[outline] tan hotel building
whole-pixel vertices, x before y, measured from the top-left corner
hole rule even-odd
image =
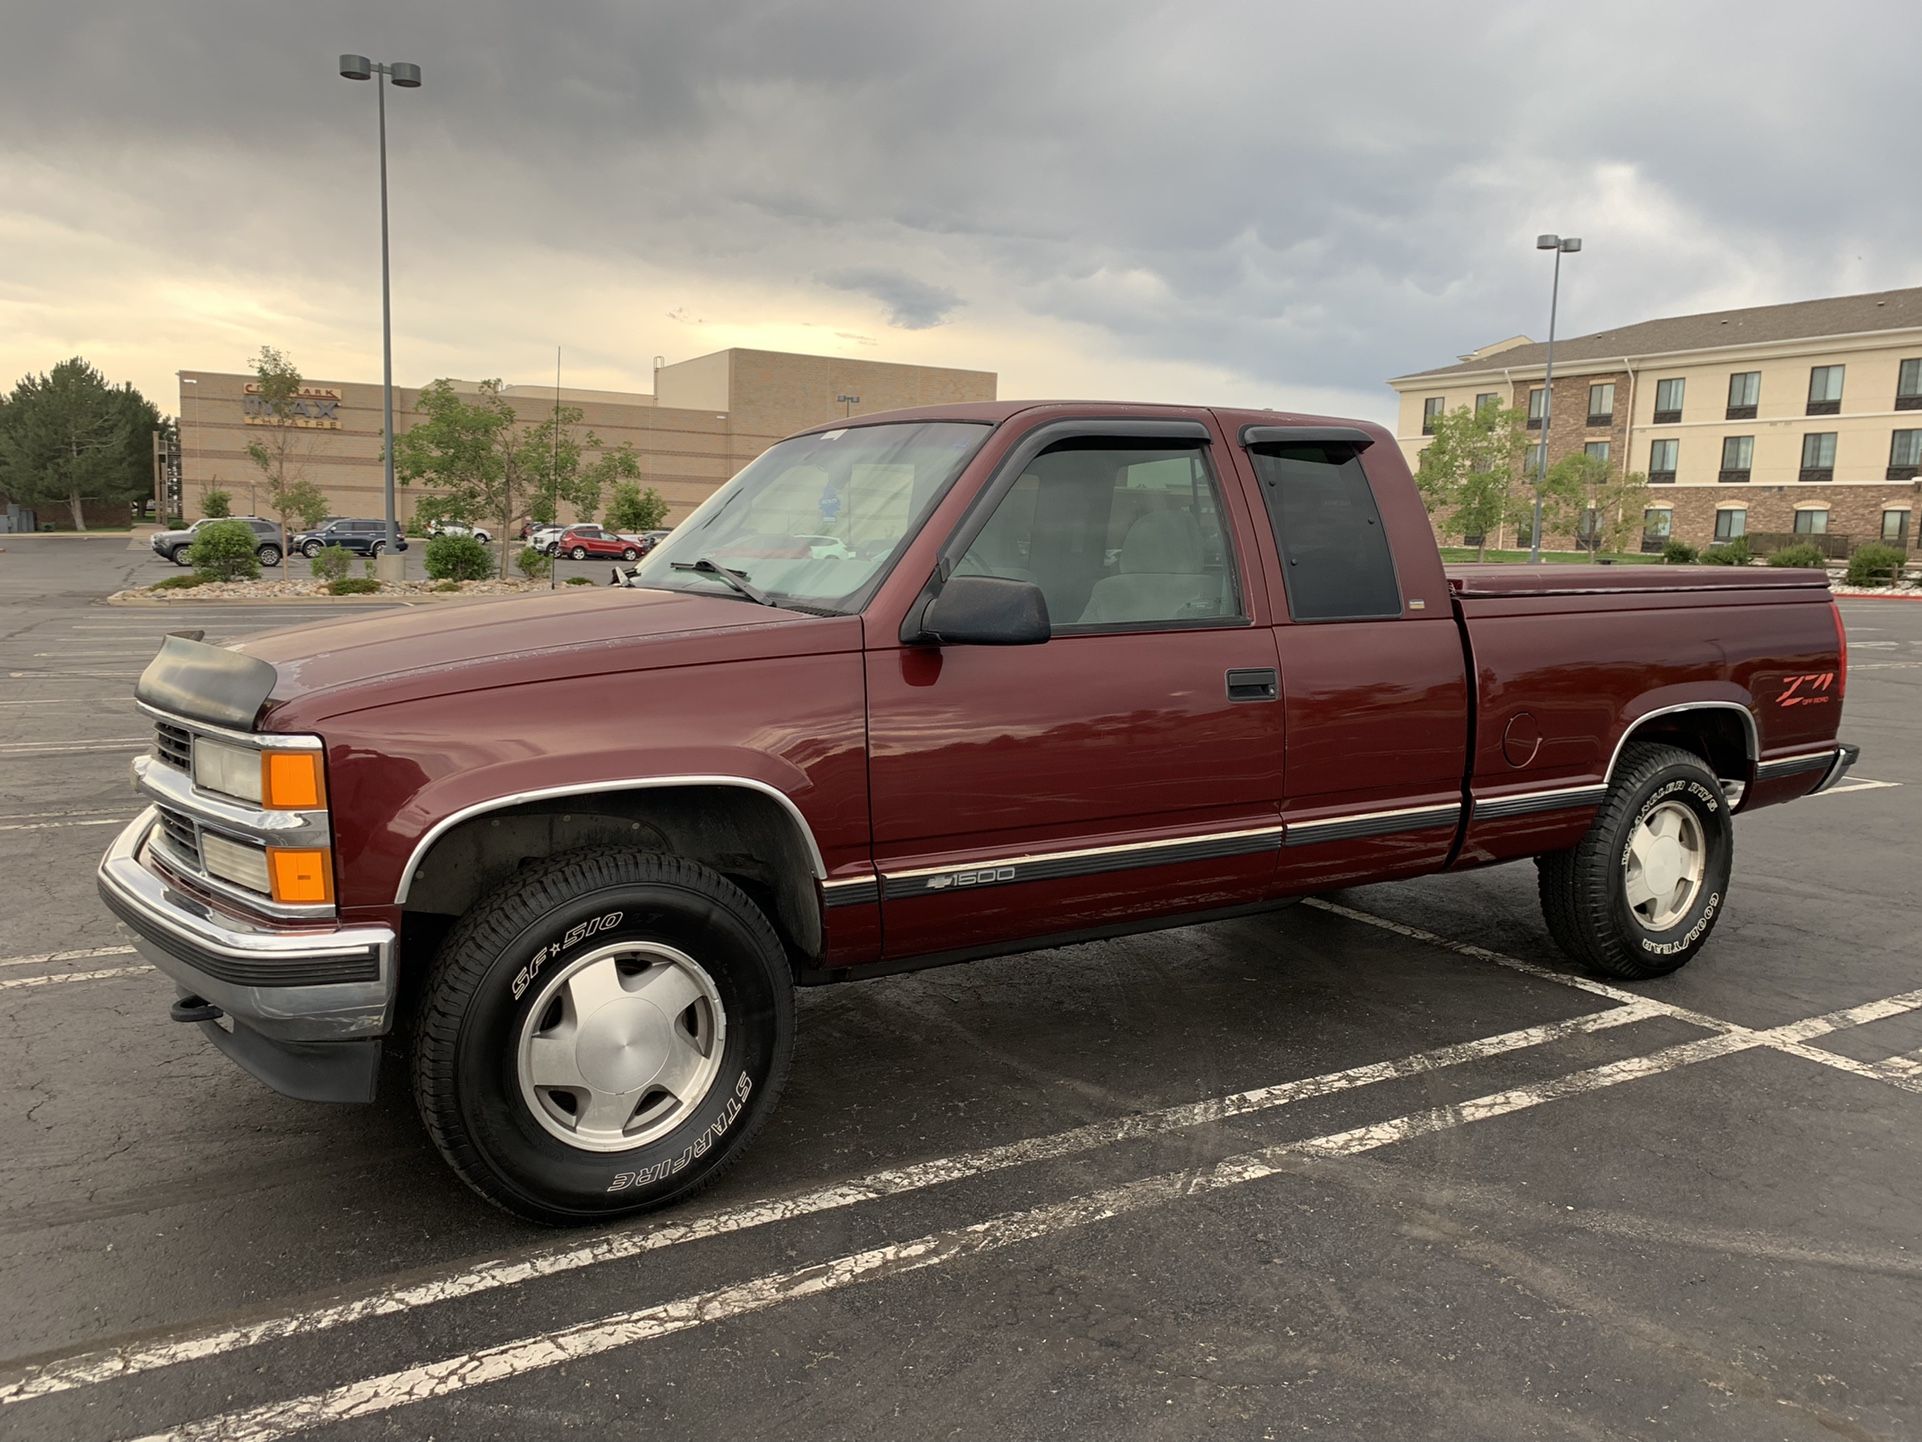
[[[1746,534],[1771,547],[1778,537],[1825,536],[1832,556],[1874,539],[1915,550],[1922,475],[1922,287],[1654,320],[1556,342],[1548,463],[1583,447],[1621,469],[1645,472],[1652,487],[1644,524],[1651,548],[1669,533],[1698,545]],[[1540,445],[1545,347],[1519,336],[1469,353],[1454,364],[1394,378],[1388,383],[1399,393],[1398,439],[1412,469],[1434,416],[1459,407],[1501,403],[1527,413],[1531,445]],[[1538,450],[1525,457],[1531,477]]]
[[[653,395],[561,388],[560,401],[583,411],[583,426],[608,446],[631,442],[641,461],[641,484],[655,486],[670,503],[670,520],[677,521],[727,479],[781,437],[845,413],[861,414],[908,406],[996,399],[996,373],[766,351],[732,349],[657,368]],[[234,513],[266,514],[267,485],[246,454],[251,425],[267,424],[250,394],[251,375],[182,371],[179,415],[182,505],[188,519],[204,514],[203,495],[213,488],[230,492]],[[331,514],[368,517],[384,516],[381,386],[377,383],[310,380],[302,400],[303,474],[329,494]],[[554,386],[508,385],[502,391],[530,424],[551,417],[556,397]],[[395,388],[395,428],[402,434],[415,423],[418,388]],[[428,490],[400,485],[396,492],[397,516],[404,525]],[[455,381],[456,388],[477,389],[472,382]]]

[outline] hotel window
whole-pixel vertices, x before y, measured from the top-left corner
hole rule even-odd
[[[1900,361],[1894,408],[1898,410],[1909,410],[1922,409],[1922,358],[1911,358]]]
[[[1609,460],[1610,448],[1610,442],[1603,441],[1601,442],[1587,442],[1584,446],[1584,452],[1588,457],[1605,463]]]
[[[1658,380],[1656,387],[1653,419],[1655,424],[1673,424],[1681,421],[1685,382],[1682,378]]]
[[[1532,475],[1539,473],[1545,463],[1545,443],[1537,443],[1528,447],[1525,460],[1525,469],[1527,474]]]
[[[1842,396],[1845,366],[1836,365],[1811,368],[1807,410],[1808,415],[1831,415],[1839,413]]]
[[[1445,396],[1434,396],[1423,399],[1422,435],[1434,435],[1436,422],[1443,416],[1445,405]]]
[[[1715,515],[1714,538],[1717,542],[1725,542],[1744,537],[1746,530],[1746,510],[1742,508],[1719,508]]]
[[[1882,511],[1880,536],[1883,541],[1897,545],[1906,549],[1911,512],[1907,509],[1890,508]]]
[[[1828,512],[1826,508],[1821,509],[1803,508],[1795,512],[1793,528],[1795,535],[1822,535],[1828,532]]]
[[[1760,371],[1732,373],[1730,380],[1726,415],[1726,419],[1751,419],[1756,416],[1759,399]]]
[[[1543,424],[1545,401],[1545,395],[1543,387],[1533,387],[1529,389],[1527,405],[1527,428],[1532,429],[1540,429]]]
[[[1642,542],[1642,550],[1646,553],[1659,553],[1672,535],[1673,510],[1666,507],[1651,507],[1644,510],[1644,526]]]
[[[1478,393],[1475,398],[1474,411],[1478,414],[1492,407],[1498,406],[1500,399],[1499,393]]]
[[[1912,480],[1922,473],[1922,429],[1897,430],[1893,433],[1886,480]]]
[[[1807,433],[1803,440],[1800,479],[1804,481],[1827,481],[1833,479],[1837,433]]]
[[[1600,383],[1589,386],[1588,423],[1592,427],[1612,424],[1614,405],[1615,387],[1613,383]]]
[[[1718,479],[1724,482],[1740,483],[1749,481],[1753,451],[1753,436],[1727,436],[1723,443],[1721,466]]]
[[[1648,474],[1651,483],[1673,482],[1675,476],[1680,442],[1675,439],[1661,439],[1651,442]]]

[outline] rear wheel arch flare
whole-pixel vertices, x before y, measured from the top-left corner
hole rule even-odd
[[[1748,706],[1733,700],[1710,700],[1675,704],[1649,711],[1629,722],[1615,746],[1604,780],[1611,783],[1621,767],[1623,754],[1631,744],[1657,742],[1677,746],[1699,755],[1722,779],[1750,782],[1759,756],[1759,741],[1754,714]]]

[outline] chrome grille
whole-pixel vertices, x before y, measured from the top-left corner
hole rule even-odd
[[[155,721],[155,755],[162,762],[189,774],[192,770],[192,734],[184,728],[165,721]]]
[[[197,827],[191,819],[167,807],[157,808],[162,833],[170,851],[181,861],[197,871],[202,867]]]

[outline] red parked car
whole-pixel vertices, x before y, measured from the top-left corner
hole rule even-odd
[[[846,418],[777,443],[720,489],[616,588],[426,608],[273,633],[226,649],[172,635],[135,688],[156,735],[135,776],[150,805],[110,846],[98,874],[103,898],[182,993],[173,1013],[275,1089],[312,1100],[369,1101],[385,1037],[406,1047],[417,1108],[446,1159],[502,1208],[546,1220],[592,1220],[677,1199],[712,1176],[760,1127],[781,1089],[795,1032],[794,988],[1257,911],[1335,887],[1530,859],[1553,939],[1587,968],[1630,981],[1673,972],[1704,946],[1731,899],[1734,818],[1833,786],[1857,756],[1837,735],[1847,671],[1841,621],[1820,568],[1444,566],[1400,450],[1380,426],[1273,412],[1137,405],[986,403]]]
[[[598,525],[585,523],[570,527],[563,531],[553,544],[548,554],[580,560],[595,557],[609,557],[632,561],[641,557],[646,549],[635,539],[608,532]]]

